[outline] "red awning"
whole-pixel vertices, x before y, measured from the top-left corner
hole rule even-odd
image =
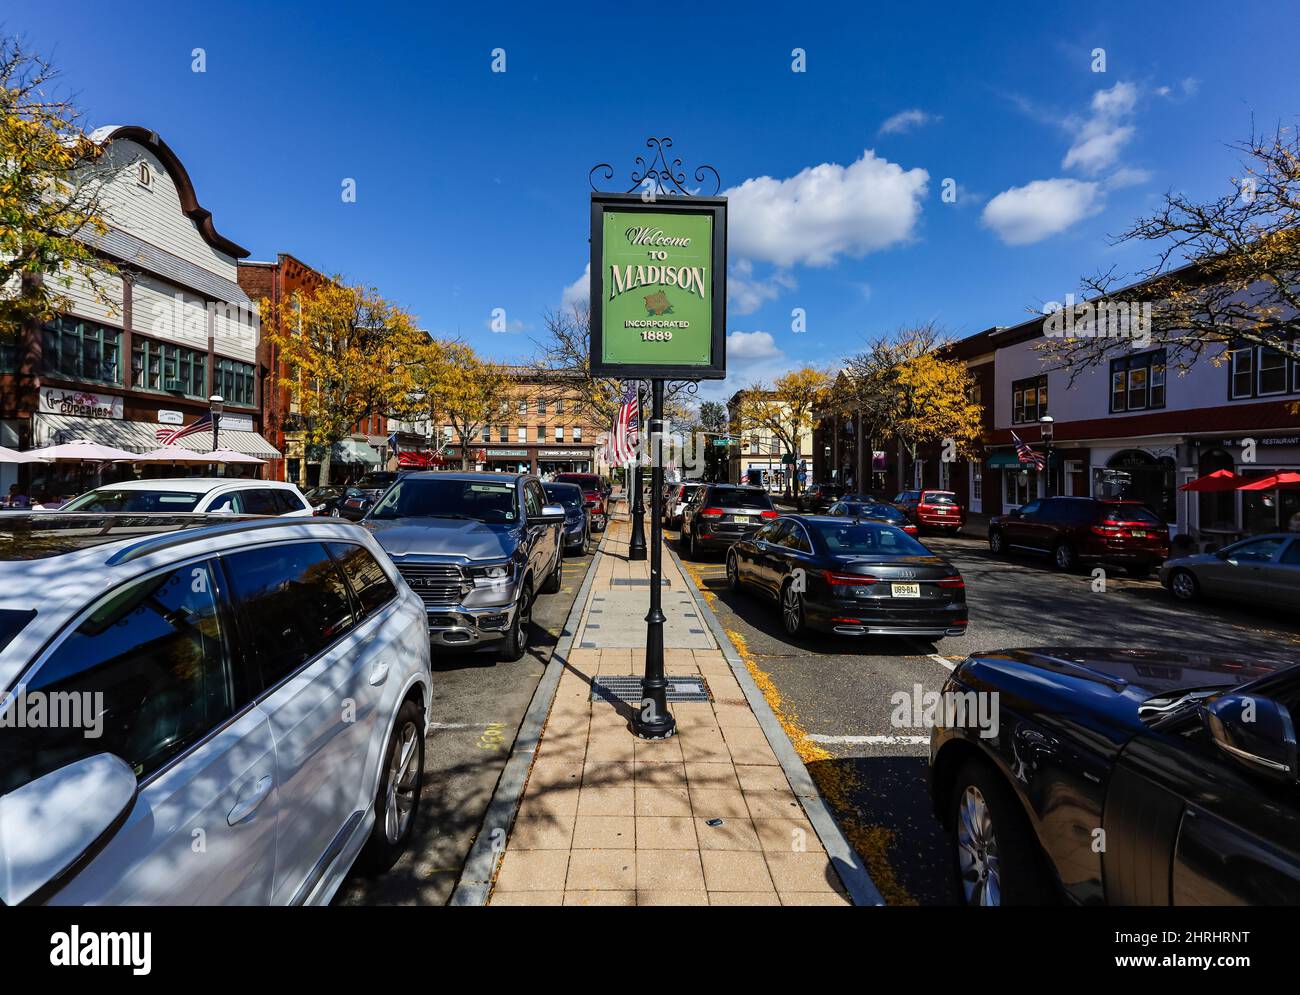
[[[1271,490],[1279,488],[1293,488],[1300,487],[1300,473],[1289,471],[1284,471],[1266,477],[1254,479],[1240,484],[1236,489],[1244,491],[1254,491]]]
[[[1178,490],[1209,493],[1232,491],[1238,489],[1245,479],[1226,469],[1221,469],[1182,485]]]

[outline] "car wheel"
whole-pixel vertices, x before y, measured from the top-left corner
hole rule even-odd
[[[734,551],[729,551],[727,555],[726,567],[728,583],[730,590],[738,593],[741,589],[742,583],[739,573],[738,558]]]
[[[1005,544],[1003,536],[1000,530],[991,530],[988,537],[990,552],[996,555],[1004,554]]]
[[[401,705],[387,747],[375,804],[375,824],[360,860],[363,869],[375,873],[386,871],[396,862],[410,840],[423,784],[424,746],[424,716],[416,702],[408,699]]]
[[[686,533],[686,554],[689,559],[694,560],[698,559],[698,551],[694,531],[691,530]]]
[[[1016,797],[1001,775],[983,761],[971,760],[962,766],[954,782],[950,803],[951,831],[958,896],[966,905],[1028,905],[1051,904],[1054,897],[1040,855],[1039,845]]]
[[[803,600],[802,594],[795,590],[793,583],[787,582],[782,589],[782,621],[787,635],[794,637],[802,636],[805,631],[805,624]]]
[[[1200,593],[1199,584],[1193,573],[1185,569],[1178,569],[1170,576],[1169,588],[1173,596],[1179,601],[1188,602],[1194,601],[1198,598]]]
[[[557,593],[561,590],[563,575],[563,557],[561,549],[557,547],[554,567],[548,574],[540,590],[547,595]]]
[[[501,658],[509,663],[520,660],[527,651],[531,621],[531,613],[533,594],[531,583],[525,585],[515,609],[513,621],[500,652]]]
[[[1068,542],[1058,542],[1053,548],[1052,556],[1053,562],[1057,569],[1068,572],[1077,565],[1077,555],[1074,549]]]

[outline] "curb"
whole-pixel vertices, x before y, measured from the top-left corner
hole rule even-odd
[[[851,847],[804,765],[713,610],[670,544],[665,542],[664,547],[687,582],[697,608],[707,620],[715,639],[728,662],[786,777],[855,905],[860,906],[885,906],[885,901],[857,854]]]
[[[463,866],[460,878],[448,904],[452,906],[485,906],[517,812],[540,738],[546,722],[596,575],[596,568],[604,555],[607,527],[566,619],[558,642],[522,720],[509,757],[499,779],[474,842]]]

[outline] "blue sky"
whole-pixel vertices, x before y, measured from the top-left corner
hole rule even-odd
[[[1150,246],[1113,246],[1109,239],[1173,188],[1204,198],[1224,192],[1239,160],[1228,146],[1258,128],[1297,124],[1300,84],[1276,3],[1208,4],[979,4],[959,14],[920,4],[753,4],[647,8],[602,4],[310,4],[300,14],[265,3],[175,3],[144,8],[77,0],[7,0],[0,25],[55,59],[92,125],[131,123],[155,129],[180,154],[219,230],[265,260],[287,251],[322,269],[376,285],[415,312],[429,331],[462,335],[491,356],[514,360],[529,355],[545,309],[559,306],[586,266],[588,169],[605,159],[624,177],[649,134],[671,135],[686,164],[713,163],[732,192],[730,390],[805,362],[827,364],[906,323],[933,319],[958,336],[1025,319],[1027,309],[1076,290],[1081,276],[1114,266],[1127,274],[1151,261]],[[509,332],[489,331],[493,308],[505,308]],[[356,203],[340,198],[344,178],[357,180]],[[190,70],[195,47],[206,53],[206,73]],[[492,73],[492,51],[506,52],[506,73]],[[806,312],[806,332],[791,331],[794,308]],[[956,181],[957,203],[941,200],[946,178]],[[806,72],[791,71],[795,48],[806,52]],[[1091,71],[1095,48],[1105,49],[1105,72]]]

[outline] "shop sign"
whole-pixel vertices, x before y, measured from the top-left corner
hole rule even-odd
[[[168,425],[183,425],[183,413],[175,410],[160,409],[157,413],[157,420],[159,424]]]
[[[584,449],[551,449],[547,450],[538,450],[538,457],[544,459],[557,459],[590,458],[590,450]]]
[[[100,394],[91,392],[50,387],[42,387],[39,393],[39,412],[81,417],[123,419],[123,400],[121,396]]]
[[[487,451],[487,458],[526,458],[530,456],[529,450],[510,449],[492,449]]]

